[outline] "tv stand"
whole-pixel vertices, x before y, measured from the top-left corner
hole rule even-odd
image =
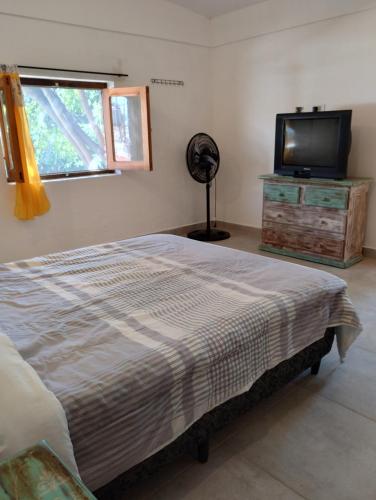
[[[264,182],[262,237],[262,242],[260,249],[274,253],[334,266],[342,268],[346,268],[361,260],[365,233],[367,198],[368,188],[373,179],[348,179],[340,180],[288,177],[270,174],[259,176]]]

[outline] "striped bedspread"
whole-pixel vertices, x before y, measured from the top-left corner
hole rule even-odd
[[[0,329],[12,339],[22,356],[36,371],[44,383],[59,399],[66,413],[77,462],[83,480],[93,489],[101,486],[172,441],[205,413],[226,400],[247,390],[265,372],[323,336],[327,327],[341,325],[348,345],[360,331],[358,318],[346,294],[346,283],[329,273],[256,255],[167,235],[154,235],[66,252],[0,266]]]

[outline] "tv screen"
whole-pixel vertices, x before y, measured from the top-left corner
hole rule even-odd
[[[347,164],[351,141],[351,109],[342,111],[337,111],[283,114],[277,115],[276,126],[275,173],[282,175],[287,175],[299,177],[320,177],[337,179],[346,178]]]
[[[335,168],[337,159],[338,142],[339,118],[324,118],[322,119],[311,119],[301,120],[291,119],[285,121],[284,132],[284,142],[283,163],[286,165],[304,165],[308,167],[324,167]]]

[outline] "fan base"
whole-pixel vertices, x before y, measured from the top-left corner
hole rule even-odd
[[[188,238],[200,241],[218,241],[227,239],[231,236],[229,232],[213,228],[209,231],[205,229],[192,231],[187,236]]]

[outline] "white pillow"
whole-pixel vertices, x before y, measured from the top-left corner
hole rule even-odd
[[[18,452],[34,445],[41,440],[46,440],[68,468],[74,473],[78,474],[77,468],[65,413],[62,406],[53,393],[47,389],[35,371],[20,355],[12,342],[6,335],[0,333],[0,461],[11,457]]]

